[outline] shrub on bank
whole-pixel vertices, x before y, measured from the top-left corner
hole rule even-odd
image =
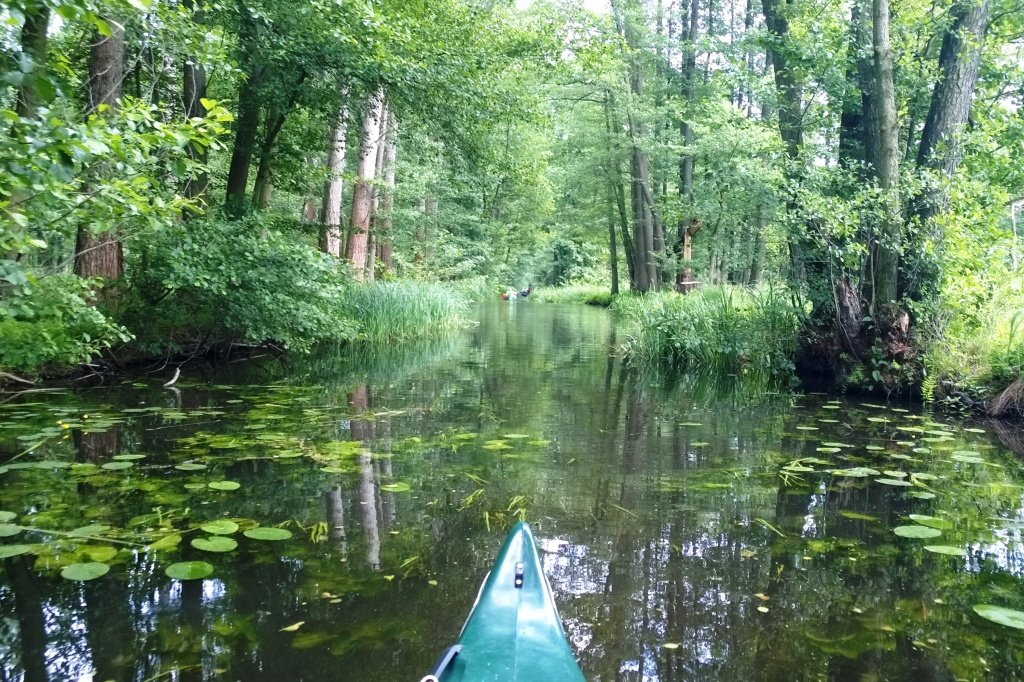
[[[664,362],[686,368],[712,368],[720,372],[737,373],[753,370],[774,374],[792,371],[798,324],[797,313],[778,289],[751,290],[734,286],[704,287],[688,294],[665,292],[617,297],[611,309],[625,323],[627,338],[625,350],[632,360],[642,363]]]

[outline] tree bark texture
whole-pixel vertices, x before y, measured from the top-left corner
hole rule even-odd
[[[254,81],[254,77],[251,73],[239,89],[238,114],[235,125],[235,138],[227,177],[226,198],[226,211],[230,217],[237,218],[246,213],[246,191],[259,122],[260,106],[258,88]]]
[[[32,62],[32,70],[24,75],[24,79],[18,90],[15,110],[18,115],[26,118],[34,116],[38,102],[37,79],[46,75],[48,37],[47,33],[51,12],[50,8],[42,3],[34,4],[30,2],[24,11],[24,22],[21,33],[21,45],[22,53],[29,56]]]
[[[875,165],[875,176],[883,192],[884,210],[872,248],[873,274],[872,278],[874,310],[877,316],[879,307],[896,301],[897,293],[901,229],[900,207],[898,190],[899,170],[898,128],[897,124],[892,55],[889,36],[889,0],[872,0],[872,26],[874,67],[873,71],[877,112],[877,125],[875,130],[878,154]]]
[[[98,108],[103,105],[115,108],[120,97],[123,72],[123,28],[116,21],[110,20],[111,36],[94,34],[90,51],[88,88],[87,93],[88,113],[101,113]],[[114,230],[94,230],[87,224],[77,228],[74,274],[84,278],[99,277],[107,279],[117,279],[123,274],[124,266],[122,246]],[[115,294],[108,287],[99,297],[109,305],[115,303]],[[95,183],[106,170],[101,167],[95,167],[89,170]]]
[[[357,280],[366,279],[367,250],[373,197],[373,188],[372,183],[375,177],[377,147],[379,143],[384,94],[382,88],[378,88],[368,96],[363,117],[360,151],[356,183],[353,194],[352,209],[350,224],[351,230],[347,252]]]
[[[802,86],[790,66],[786,50],[775,47],[770,47],[778,96],[778,114],[780,134],[790,158],[797,159],[803,142],[802,119]],[[791,0],[763,0],[762,4],[766,24],[773,46],[781,45],[789,37],[789,25],[785,12]]]
[[[323,252],[336,257],[341,257],[341,227],[343,211],[343,176],[346,160],[349,110],[348,105],[349,90],[347,85],[341,84],[339,88],[340,103],[331,132],[331,146],[327,159],[328,178],[324,186],[321,214],[320,247]]]
[[[396,117],[393,110],[389,110],[388,114],[383,167],[384,175],[379,217],[380,258],[385,270],[389,272],[394,269],[393,216],[395,202],[396,180],[396,170],[398,150],[398,130]]]
[[[206,117],[207,111],[201,100],[206,97],[207,80],[204,67],[196,62],[194,56],[186,57],[184,68],[183,100],[186,119]],[[186,180],[184,190],[186,198],[197,200],[204,204],[203,199],[209,184],[209,175],[204,169]],[[191,160],[204,166],[207,162],[207,153],[205,149],[190,143],[186,151]],[[191,211],[185,211],[183,218],[188,219]]]
[[[955,20],[944,36],[939,61],[941,75],[935,86],[918,150],[917,163],[919,167],[926,168],[951,176],[959,163],[961,146],[960,135],[968,119],[980,67],[981,47],[990,19],[990,0],[961,0],[950,9]],[[945,204],[945,196],[936,189],[920,197],[916,203],[915,212],[923,221],[931,219]]]
[[[381,124],[376,151],[374,177],[377,181],[372,187],[372,197],[370,227],[367,240],[366,267],[366,280],[371,281],[375,280],[377,254],[380,247],[380,204],[382,193],[380,181],[384,173],[384,162],[386,143],[388,131],[390,108],[386,100],[381,111]]]

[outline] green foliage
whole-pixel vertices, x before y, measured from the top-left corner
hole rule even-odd
[[[102,350],[116,343],[128,341],[131,337],[126,330],[109,319],[90,302],[90,290],[94,283],[68,274],[26,280],[24,293],[5,299],[0,307],[0,368],[32,373],[49,367],[68,366],[87,361]]]
[[[165,228],[137,247],[131,255],[127,299],[122,321],[136,333],[141,346],[153,351],[185,348],[205,340],[234,340],[257,344],[270,341],[294,350],[307,351],[319,340],[348,340],[356,337],[356,324],[348,315],[349,276],[337,260],[319,252],[292,228],[249,222],[196,221]]]
[[[685,295],[666,293],[617,297],[611,309],[627,326],[626,351],[633,360],[651,364],[663,360],[683,368],[698,367],[713,368],[723,372],[742,373],[751,370],[779,374],[791,371],[797,331],[797,314],[781,291],[773,288],[752,291],[734,286],[704,287]]]

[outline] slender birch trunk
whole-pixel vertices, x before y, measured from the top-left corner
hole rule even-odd
[[[348,106],[349,88],[342,83],[339,87],[340,103],[331,134],[331,147],[327,160],[328,177],[324,187],[321,214],[320,247],[322,251],[335,257],[341,257],[341,226],[343,211],[343,173],[345,169],[349,111]]]
[[[396,118],[393,111],[389,109],[387,123],[387,134],[385,138],[384,173],[384,183],[380,209],[380,231],[379,235],[381,260],[386,271],[392,270],[394,266],[393,259],[393,214],[395,198],[396,178],[396,169],[398,149],[398,131]]]

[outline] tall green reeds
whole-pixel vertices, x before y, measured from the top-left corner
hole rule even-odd
[[[607,285],[602,286],[589,284],[571,284],[557,287],[547,287],[533,291],[530,295],[531,300],[546,303],[572,303],[605,306],[611,305],[613,298]]]
[[[612,305],[612,311],[626,323],[627,335],[625,350],[632,360],[641,363],[663,362],[685,368],[711,368],[721,372],[736,373],[755,371],[771,374],[789,373],[793,367],[798,317],[786,298],[776,289],[751,290],[732,286],[704,287],[688,294],[666,292],[635,296],[619,296]]]
[[[395,281],[355,284],[346,292],[343,315],[357,323],[357,338],[373,343],[396,342],[418,339],[455,330],[467,324],[471,295],[465,288],[445,284],[414,281]]]

